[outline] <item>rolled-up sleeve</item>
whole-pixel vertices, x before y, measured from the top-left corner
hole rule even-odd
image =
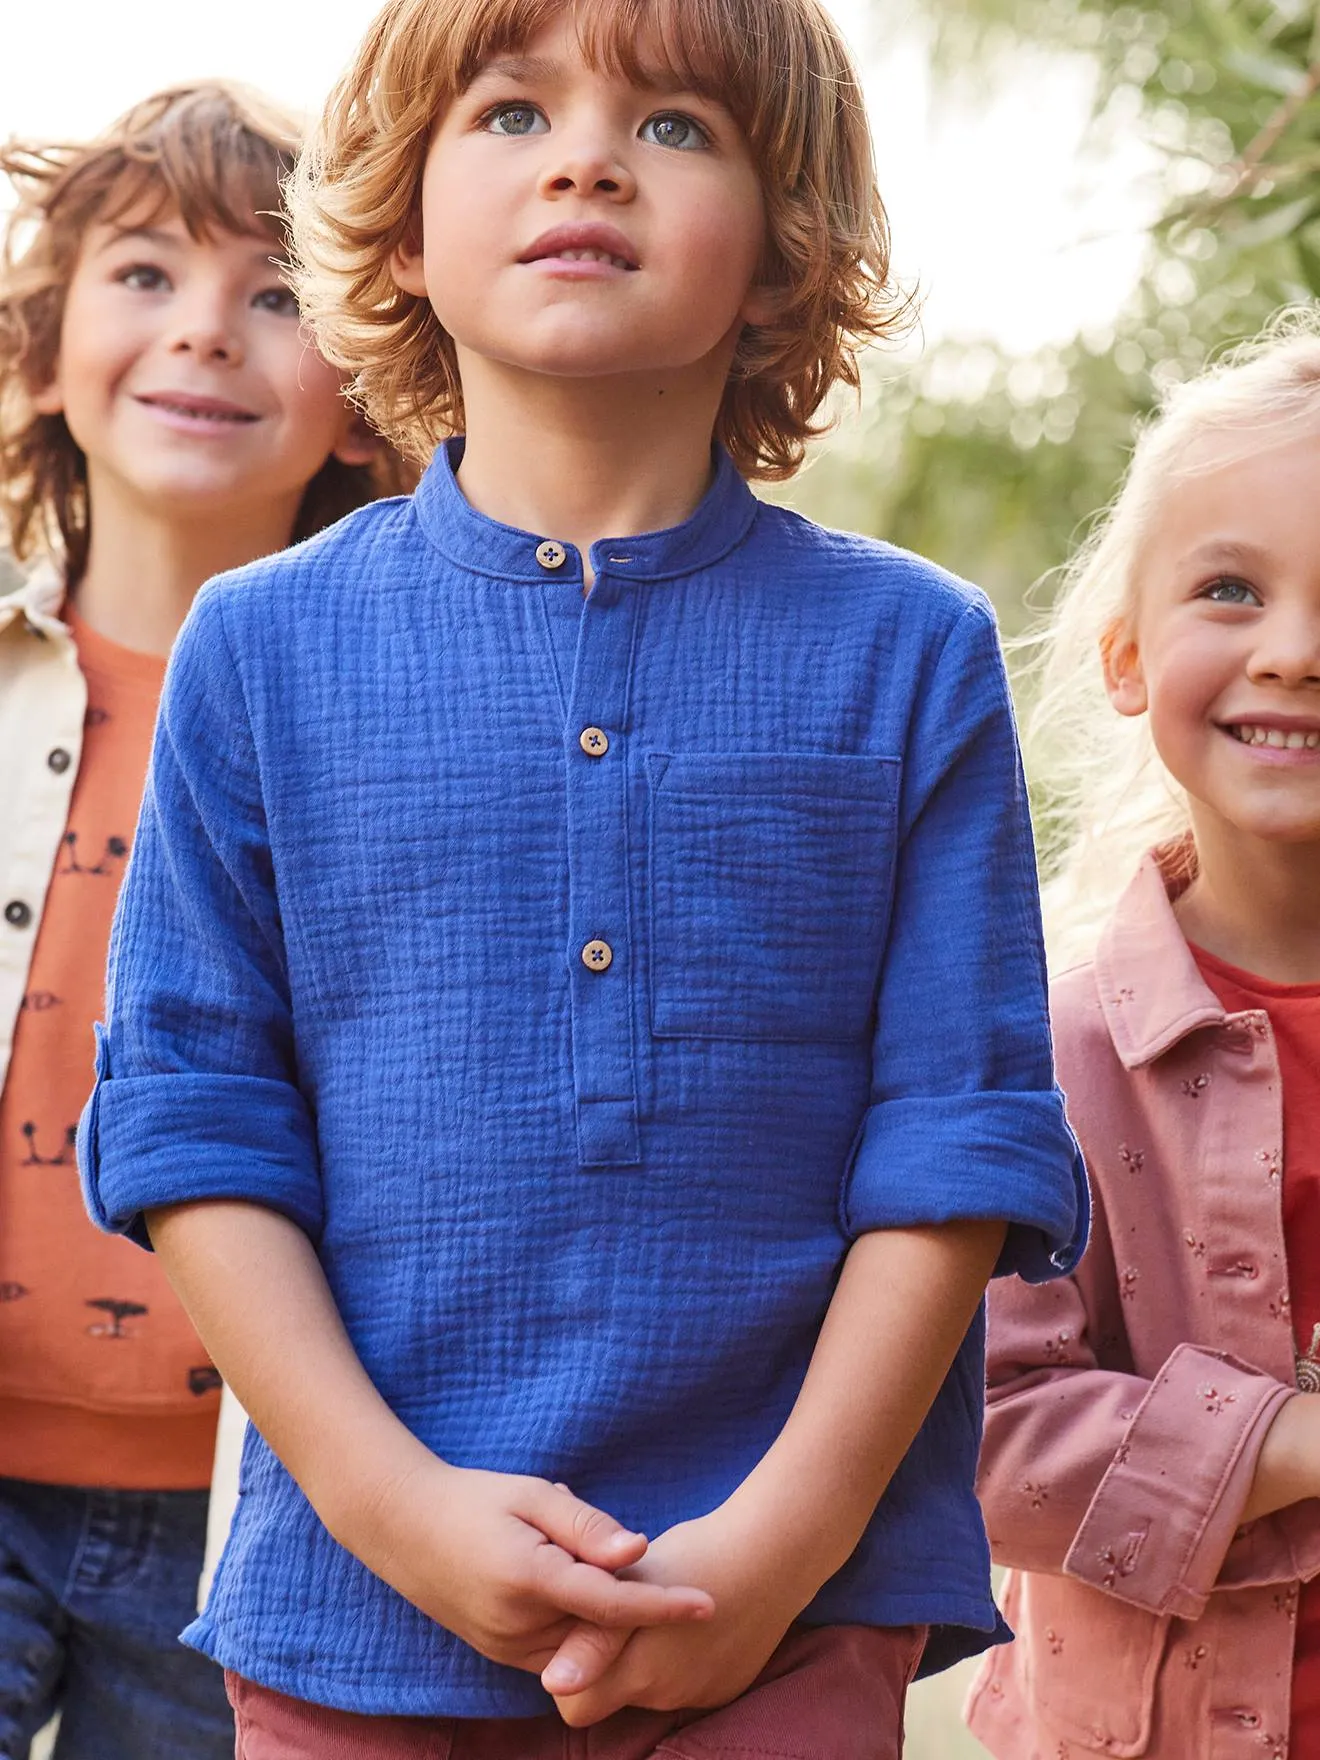
[[[313,1118],[296,1080],[289,988],[259,769],[241,681],[225,634],[221,586],[203,591],[178,641],[167,675],[140,821],[112,935],[105,1026],[97,1031],[96,1083],[79,1128],[79,1161],[87,1208],[98,1226],[148,1244],[142,1213],[157,1206],[207,1199],[242,1199],[280,1210],[315,1237],[323,1212]]]
[[[1239,1533],[1241,1513],[1253,1483],[1265,1435],[1294,1391],[1229,1354],[1187,1344],[1178,1346],[1150,1384],[1101,1480],[1064,1561],[1064,1571],[1148,1610],[1193,1619],[1203,1614],[1209,1594],[1217,1587],[1243,1587],[1312,1576],[1320,1566],[1315,1544],[1317,1510],[1293,1505],[1294,1523],[1260,1522]]]
[[[944,646],[910,732],[890,933],[879,993],[871,1096],[844,1187],[843,1221],[849,1234],[970,1219],[1006,1219],[1011,1226],[997,1270],[1040,1282],[1073,1268],[1085,1246],[1088,1206],[1085,1170],[1054,1079],[1033,843],[1009,694],[992,615],[979,601],[963,612]]]

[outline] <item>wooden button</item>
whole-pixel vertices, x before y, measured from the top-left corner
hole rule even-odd
[[[538,546],[535,554],[538,562],[546,570],[555,570],[561,568],[566,560],[567,554],[565,547],[556,541],[546,540]]]
[[[603,730],[594,726],[589,726],[582,731],[579,738],[580,747],[587,756],[599,759],[609,751],[609,739]]]
[[[586,944],[581,955],[584,964],[592,971],[605,972],[613,962],[613,953],[610,945],[602,940],[593,940]]]

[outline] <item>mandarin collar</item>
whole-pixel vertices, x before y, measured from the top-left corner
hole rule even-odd
[[[1118,1056],[1125,1067],[1132,1070],[1153,1062],[1195,1030],[1224,1024],[1228,1014],[1202,976],[1174,913],[1173,902],[1186,883],[1185,850],[1178,844],[1150,851],[1143,859],[1101,937],[1094,959],[1100,1002]]]
[[[415,492],[416,514],[427,538],[449,561],[470,572],[493,578],[539,585],[555,580],[582,580],[581,558],[575,547],[561,543],[555,532],[529,533],[501,523],[476,511],[462,494],[456,475],[464,449],[460,437],[445,442],[438,450]],[[713,565],[745,539],[760,505],[723,448],[715,448],[715,478],[692,516],[680,526],[619,539],[604,539],[592,546],[591,559],[596,575],[608,571],[617,577],[658,580],[691,573]],[[559,566],[549,569],[537,556],[557,549],[564,557]]]

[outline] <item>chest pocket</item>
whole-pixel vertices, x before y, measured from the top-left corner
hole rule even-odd
[[[899,759],[829,755],[649,755],[651,1025],[656,1037],[791,1041],[851,1041],[868,1032],[892,891],[900,765]]]

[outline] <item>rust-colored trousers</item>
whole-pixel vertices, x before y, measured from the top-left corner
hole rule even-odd
[[[317,1706],[263,1688],[230,1673],[226,1678],[237,1727],[236,1760],[900,1760],[904,1702],[925,1642],[926,1628],[819,1627],[794,1627],[751,1689],[730,1705],[714,1711],[660,1712],[627,1709],[590,1729],[570,1730],[556,1714],[518,1719],[368,1717]]]

